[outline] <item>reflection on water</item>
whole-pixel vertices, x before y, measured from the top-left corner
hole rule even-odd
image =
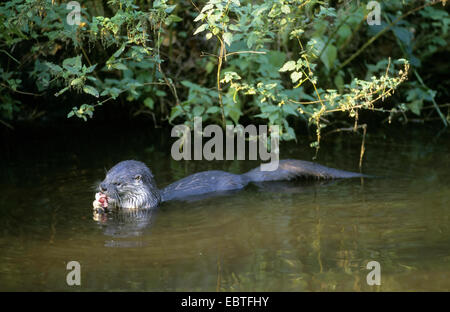
[[[105,246],[114,247],[138,247],[143,246],[142,241],[136,241],[131,239],[143,236],[146,230],[149,230],[156,217],[157,210],[142,210],[118,210],[106,212],[101,212],[93,211],[93,220],[97,221],[106,236],[111,236],[111,240],[106,242],[105,241]]]
[[[369,291],[450,290],[450,153],[448,133],[435,138],[430,130],[428,134],[403,131],[384,139],[374,136],[367,139],[364,172],[378,176],[374,179],[359,179],[309,183],[267,183],[249,186],[241,191],[195,200],[164,203],[157,211],[114,213],[94,217],[91,206],[95,192],[93,188],[104,176],[105,170],[124,158],[145,161],[151,168],[161,188],[170,183],[189,174],[203,170],[215,169],[241,173],[257,166],[257,162],[243,161],[209,162],[203,161],[177,162],[170,159],[170,143],[166,134],[157,134],[154,129],[111,133],[99,147],[98,140],[80,132],[63,131],[53,137],[38,133],[33,137],[14,137],[4,139],[0,168],[0,291],[62,290],[207,291],[316,291],[320,290]],[[347,170],[357,170],[360,140],[347,135],[323,143],[318,160],[321,164]],[[313,151],[302,148],[306,143],[281,145],[282,158],[311,159]],[[73,259],[81,264],[81,288],[66,286],[66,264]],[[368,286],[366,282],[366,264],[373,259],[381,264],[381,286]]]

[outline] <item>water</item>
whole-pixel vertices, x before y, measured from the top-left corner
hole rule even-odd
[[[0,173],[0,291],[217,291],[450,291],[450,149],[448,132],[436,137],[436,132],[424,129],[417,131],[401,129],[387,133],[385,138],[375,135],[367,138],[363,171],[380,178],[344,180],[327,183],[277,183],[264,187],[250,186],[241,191],[196,201],[165,203],[151,215],[137,216],[112,216],[107,220],[94,221],[92,212],[93,188],[104,176],[104,171],[122,159],[137,159],[146,162],[154,173],[160,188],[191,173],[213,169],[242,173],[256,166],[258,162],[244,161],[209,162],[205,161],[177,162],[170,159],[170,141],[165,133],[150,129],[108,129],[96,127],[87,129],[61,129],[33,131],[2,137]],[[323,141],[318,160],[321,164],[345,170],[357,171],[360,137],[347,134]],[[300,137],[298,144],[282,144],[282,157],[310,160],[314,151],[305,148],[307,139]],[[73,259],[81,264],[81,286],[67,286],[66,281],[66,264]],[[381,286],[369,286],[366,281],[368,261],[377,260],[381,266]]]

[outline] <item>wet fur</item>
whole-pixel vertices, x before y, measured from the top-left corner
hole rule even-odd
[[[319,179],[326,180],[340,178],[369,177],[362,174],[330,168],[314,163],[306,161],[288,159],[279,161],[278,169],[274,171],[261,171],[259,167],[240,175],[217,170],[195,173],[171,184],[162,190],[158,189],[153,175],[149,168],[142,162],[131,160],[123,161],[117,164],[107,172],[106,177],[98,186],[98,190],[108,196],[108,206],[112,206],[124,208],[142,208],[147,209],[156,207],[162,202],[213,193],[224,192],[241,189],[251,182],[259,183],[273,181],[287,181],[295,179]]]

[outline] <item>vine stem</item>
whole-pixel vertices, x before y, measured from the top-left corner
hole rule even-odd
[[[359,126],[362,127],[363,131],[363,138],[362,140],[360,154],[359,167],[360,171],[362,168],[362,164],[363,158],[365,151],[365,141],[367,129],[367,124],[364,124]],[[355,130],[356,132],[356,129]]]
[[[237,51],[235,52],[227,53],[225,56],[225,58],[232,55],[241,54],[249,53],[254,54],[266,54],[266,52],[262,51]]]
[[[225,52],[223,51],[225,50],[224,43],[218,35],[217,37],[220,42],[220,48],[218,59],[217,78],[217,88],[219,100],[219,104],[221,109],[222,122],[224,129],[226,125],[226,124],[223,104],[221,91],[220,78],[221,69]]]
[[[14,92],[25,95],[37,96],[41,96],[45,93],[38,94],[22,91],[16,90],[2,83],[0,83],[0,86],[2,86],[11,90]]]
[[[0,119],[0,123],[7,127],[8,128],[12,130],[14,130],[14,127],[8,123]]]
[[[321,109],[320,112],[324,112],[326,109],[326,107],[320,96],[320,94],[316,86],[316,85],[310,77],[313,73],[310,67],[308,59],[306,55],[306,54],[302,57],[304,57],[308,68],[308,75],[302,68],[302,72],[311,83],[312,84],[319,101],[321,105]],[[319,149],[320,149],[320,118],[321,114],[319,114],[315,117],[317,129],[316,131],[317,139],[317,143],[318,143],[315,148],[316,150],[315,154],[314,159],[317,157]],[[297,39],[301,48],[303,53],[305,51],[299,37],[297,37]]]
[[[175,85],[170,81],[162,70],[160,59],[161,61],[160,54],[160,42],[161,42],[160,38],[162,26],[161,23],[159,25],[157,39],[157,53],[158,57],[157,66],[158,70],[162,76],[165,83],[169,88],[173,96],[175,97],[176,105],[180,106],[181,109],[186,116],[188,116],[187,112],[181,104],[179,99]]]
[[[0,48],[0,52],[2,52],[6,54],[17,63],[20,65],[21,63],[9,53],[5,50],[1,49]]]
[[[306,73],[302,70],[302,71],[311,83],[312,84],[317,95],[318,99],[322,106],[324,106],[324,104],[317,89],[316,85]],[[306,63],[308,67],[309,74],[312,74],[312,71],[310,67],[309,62],[307,58],[306,53],[304,57],[306,61]],[[304,50],[303,46],[299,38],[297,37],[299,43],[302,50],[303,52]]]
[[[341,128],[335,129],[324,134],[323,133],[323,137],[327,136],[333,133],[336,133],[345,131],[350,132],[354,132],[358,133],[357,129],[363,129],[363,137],[362,139],[360,151],[359,167],[360,171],[362,167],[363,158],[365,151],[365,141],[367,130],[367,124],[363,124],[359,125],[345,128]]]
[[[351,14],[347,15],[345,19],[342,21],[340,23],[334,31],[329,37],[327,41],[321,51],[318,57],[319,60],[321,57],[328,45],[335,36],[337,32],[346,22],[351,15],[349,15]]]
[[[221,69],[223,62],[223,57],[226,60],[227,55],[226,50],[225,44],[220,35],[216,35],[216,36],[220,43],[219,54],[218,59],[217,80],[217,89],[218,93],[219,103],[221,110],[222,124],[224,129],[226,127],[225,116],[222,97],[221,90],[220,77]],[[230,3],[228,0],[223,14],[227,14]],[[222,29],[226,29],[224,24],[222,20]]]

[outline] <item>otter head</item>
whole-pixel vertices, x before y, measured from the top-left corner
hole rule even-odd
[[[107,195],[108,206],[110,206],[121,208],[153,208],[157,206],[161,200],[161,197],[150,169],[143,163],[135,160],[127,160],[117,164],[107,172],[105,179],[100,183],[99,188],[100,193]]]

